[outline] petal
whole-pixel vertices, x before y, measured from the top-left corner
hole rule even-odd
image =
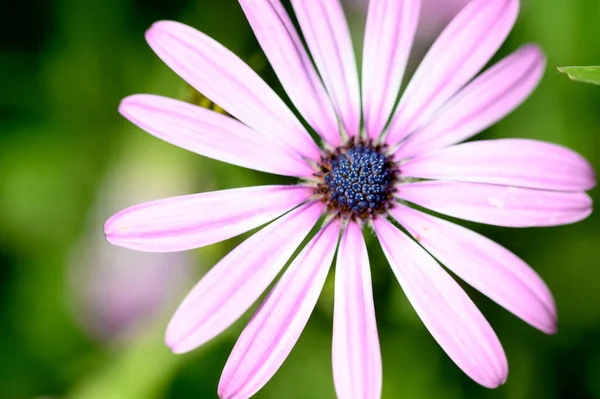
[[[359,133],[361,115],[358,76],[352,43],[347,23],[339,0],[291,0],[294,10],[305,38],[325,85],[329,92],[346,132],[353,137]]]
[[[584,191],[593,188],[595,184],[595,176],[591,165],[580,155],[564,147],[546,142],[522,139],[504,139],[500,140],[476,141],[444,148],[412,159],[401,166],[402,172],[406,177],[488,183],[560,191]]]
[[[167,345],[176,353],[187,352],[203,344],[222,332],[240,317],[258,298],[274,279],[316,223],[323,209],[321,202],[305,205],[289,213],[256,233],[233,250],[215,266],[206,275],[193,289],[178,308],[167,329],[166,338]]]
[[[225,366],[219,385],[219,397],[223,399],[244,399],[250,397],[263,387],[279,368],[292,349],[310,317],[326,279],[336,249],[340,228],[339,221],[335,220],[319,232],[303,250],[290,266],[257,311],[239,338]]]
[[[489,388],[494,388],[504,383],[507,377],[508,369],[507,361],[500,342],[488,322],[468,296],[450,275],[425,251],[398,229],[385,219],[379,218],[374,221],[375,230],[392,269],[410,302],[428,330],[451,359],[470,377],[478,383]]]
[[[465,140],[486,129],[506,116],[522,103],[533,91],[537,86],[543,75],[546,64],[545,56],[538,46],[529,44],[524,46],[483,73],[464,88],[427,124],[408,138],[399,149],[396,155],[397,159],[405,158],[457,143]]]
[[[369,4],[363,54],[362,77],[362,92],[366,131],[369,138],[377,139],[387,123],[397,99],[418,23],[421,0],[371,0]]]
[[[528,227],[551,226],[574,223],[586,218],[592,211],[592,200],[586,193],[568,193],[503,186],[473,183],[441,181],[428,181],[400,185],[398,196],[402,199],[446,215],[476,222],[508,227]]]
[[[382,382],[382,366],[371,283],[371,277],[367,249],[359,225],[351,221],[343,234],[337,258],[335,280],[334,322],[333,331],[333,373],[337,396],[341,399],[377,399],[381,398]]]
[[[463,227],[425,214],[413,209],[401,205],[394,208],[391,213],[414,238],[445,266],[462,279],[505,308],[528,323],[544,332],[551,334],[555,332],[557,320],[555,304],[552,296],[546,285],[533,269],[515,255],[489,239]]]
[[[311,126],[334,147],[341,144],[337,117],[330,100],[317,72],[292,22],[285,9],[279,0],[239,0],[259,42],[279,79],[293,103]]]
[[[235,117],[252,128],[266,135],[271,135],[292,146],[302,155],[314,159],[318,159],[320,150],[291,111],[267,84],[247,65],[233,53],[206,35],[186,25],[171,21],[161,21],[154,24],[146,33],[146,38],[150,46],[161,59],[180,76],[200,92]]]
[[[225,162],[265,172],[293,176],[310,176],[314,171],[300,155],[290,147],[275,138],[262,135],[243,124],[229,117],[204,108],[164,97],[152,95],[134,95],[123,100],[119,108],[120,113],[134,123],[151,134],[170,143],[202,155]]]
[[[312,188],[298,186],[263,186],[234,189],[183,196],[151,201],[128,208],[112,216],[105,224],[105,233],[109,242],[115,245],[148,252],[171,252],[187,250],[204,246],[225,240],[243,233],[270,221],[306,200],[312,195]]]
[[[447,27],[433,45],[417,70],[401,99],[390,127],[387,142],[393,145],[407,136],[424,123],[451,97],[478,73],[496,52],[511,30],[516,20],[519,6],[518,0],[472,0]]]

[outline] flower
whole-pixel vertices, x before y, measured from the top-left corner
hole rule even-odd
[[[369,261],[362,231],[366,225],[372,227],[404,292],[429,331],[458,367],[478,383],[490,388],[499,386],[507,378],[507,361],[498,337],[474,303],[439,263],[529,324],[548,334],[556,331],[556,310],[551,294],[539,276],[517,256],[479,234],[416,209],[414,205],[465,220],[509,227],[551,226],[576,222],[589,216],[593,204],[585,191],[596,185],[593,170],[583,157],[559,145],[524,139],[485,140],[459,144],[498,121],[524,101],[538,83],[545,67],[544,55],[536,45],[526,45],[476,77],[512,30],[518,13],[518,0],[474,0],[459,13],[433,45],[395,106],[419,17],[419,0],[372,0],[367,18],[360,89],[353,48],[339,1],[291,0],[316,69],[289,17],[278,0],[239,0],[242,7],[270,63],[298,112],[323,140],[320,148],[288,106],[246,65],[222,45],[190,27],[174,22],[157,22],[147,32],[148,43],[170,68],[238,120],[192,105],[153,95],[135,95],[122,101],[120,113],[158,138],[203,155],[248,168],[300,178],[298,185],[242,188],[165,199],[134,206],[113,216],[104,226],[108,240],[114,244],[143,251],[170,252],[200,247],[228,239],[276,219],[235,248],[204,277],[181,304],[167,328],[166,341],[175,353],[190,351],[219,334],[243,314],[269,286],[322,216],[325,222],[283,274],[242,333],[225,366],[218,389],[220,398],[248,398],[261,389],[279,368],[298,339],[316,303],[337,249],[333,344],[333,375],[338,398],[378,398],[381,394],[381,362],[370,278]],[[390,222],[399,222],[413,239]]]

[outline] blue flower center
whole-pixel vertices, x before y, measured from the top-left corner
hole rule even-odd
[[[356,144],[352,143],[337,149],[327,157],[324,158],[321,167],[322,183],[319,184],[319,190],[330,212],[334,212],[352,218],[366,219],[385,212],[390,207],[393,187],[397,179],[397,170],[393,162],[383,153],[381,148],[360,142]]]

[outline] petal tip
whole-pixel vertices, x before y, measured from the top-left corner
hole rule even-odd
[[[166,330],[164,341],[166,346],[175,354],[181,354],[186,353],[194,349],[196,346],[192,347],[191,348],[189,344],[185,346],[185,333],[179,325],[174,323],[174,320],[171,320]]]
[[[136,100],[139,99],[139,95],[135,94],[137,95],[133,95],[123,98],[119,104],[118,108],[118,112],[123,116],[127,118],[130,114],[131,108],[136,106]]]
[[[543,325],[537,326],[538,329],[542,332],[548,335],[555,335],[558,331],[558,325],[556,317],[553,317],[552,320],[548,320],[548,322]]]
[[[179,23],[173,21],[163,20],[154,22],[146,31],[145,34],[145,38],[147,42],[152,48],[155,43],[158,37],[162,34],[167,33],[168,30],[172,28]]]
[[[558,333],[558,326],[556,325],[554,325],[545,330],[542,331],[548,335],[554,335]]]
[[[162,23],[162,21],[159,21],[155,22],[146,30],[145,35],[146,40],[149,42],[151,41],[154,35],[157,31],[161,29]]]
[[[124,117],[137,124],[136,117],[143,117],[146,115],[151,115],[155,114],[155,111],[160,109],[170,102],[174,102],[177,100],[174,100],[156,95],[150,94],[133,94],[122,99],[118,107],[118,112]]]
[[[163,20],[158,20],[160,21],[156,21],[150,25],[150,26],[146,31],[146,35],[151,34],[149,33],[155,32],[162,29],[172,23],[173,23],[173,21]]]
[[[531,53],[541,57],[545,57],[545,54],[542,48],[538,43],[531,42],[523,45],[522,48],[525,51],[531,52]]]
[[[509,369],[508,362],[505,352],[501,347],[498,347],[491,356],[486,360],[487,368],[483,364],[478,373],[478,378],[473,378],[475,376],[471,375],[471,376],[476,382],[489,389],[495,389],[506,383],[508,376]]]
[[[229,379],[224,379],[223,376],[222,376],[218,386],[217,392],[219,399],[231,399],[232,395],[231,394],[231,387],[229,383]]]
[[[537,70],[545,70],[547,59],[546,53],[545,53],[540,45],[536,43],[525,43],[519,50],[524,57],[532,59],[532,66]]]
[[[167,328],[165,335],[164,340],[165,345],[174,353],[178,353],[177,348],[178,341],[174,336],[172,332],[171,326],[170,324]]]
[[[486,388],[491,389],[495,389],[505,384],[507,380],[508,376],[508,368],[506,365],[500,372],[495,375],[491,375],[483,380],[477,381],[478,383]]]
[[[587,178],[587,184],[585,188],[585,192],[591,190],[596,187],[597,183],[597,179],[596,174],[591,164],[586,160]]]
[[[112,241],[118,238],[122,233],[126,232],[129,228],[127,224],[123,224],[122,218],[127,210],[123,210],[111,216],[105,223],[104,226],[104,233],[108,240],[112,243]]]
[[[104,233],[107,239],[110,241],[116,229],[115,227],[116,223],[116,218],[118,214],[116,214],[112,216],[105,222],[104,227]]]
[[[552,298],[549,303],[545,304],[546,309],[546,313],[542,320],[534,326],[536,328],[540,331],[548,335],[553,335],[557,333],[558,329],[558,320],[556,307]]]
[[[183,354],[191,351],[200,345],[196,345],[192,346],[186,343],[185,339],[181,338],[180,334],[176,334],[168,327],[165,336],[165,345],[170,349],[172,353],[177,354]]]
[[[105,237],[108,242],[109,243],[113,245],[118,246],[118,241],[108,233],[105,230]]]
[[[180,354],[184,354],[190,351],[190,349],[184,348],[181,347],[176,344],[171,344],[167,343],[166,342],[167,348],[168,346],[172,353],[180,355]]]
[[[128,224],[123,224],[122,217],[125,211],[122,211],[117,213],[111,217],[105,222],[104,227],[104,231],[105,237],[108,242],[113,245],[127,248],[127,233],[130,228]]]

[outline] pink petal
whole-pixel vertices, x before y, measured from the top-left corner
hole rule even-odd
[[[448,26],[433,45],[416,72],[403,95],[389,129],[387,140],[392,145],[403,139],[428,120],[451,97],[479,72],[496,52],[511,30],[516,20],[519,6],[518,0],[472,0]]]
[[[538,46],[529,44],[524,46],[486,71],[466,86],[426,125],[409,137],[399,149],[396,155],[397,159],[406,158],[457,143],[467,139],[489,127],[510,113],[526,99],[537,86],[542,77],[546,64],[544,55]]]
[[[347,227],[343,235],[338,253],[336,266],[333,338],[333,374],[338,399],[377,399],[381,398],[382,382],[382,365],[373,300],[369,262],[367,251],[360,227],[352,221]]]
[[[275,137],[295,148],[301,155],[315,159],[319,158],[319,149],[304,128],[291,111],[267,84],[247,65],[233,53],[206,35],[186,25],[170,21],[161,21],[154,24],[146,33],[146,38],[150,46],[163,61],[180,76],[205,96],[247,125],[263,134]]]
[[[296,258],[259,308],[238,340],[224,368],[218,390],[220,399],[244,399],[250,397],[263,387],[279,368],[292,349],[305,326],[316,303],[325,281],[335,252],[339,235],[340,225],[338,220],[334,220],[326,228],[321,230]]]
[[[203,344],[222,332],[243,314],[258,298],[274,279],[316,223],[323,209],[321,202],[305,205],[289,213],[256,233],[233,250],[215,266],[206,275],[194,288],[182,303],[170,322],[166,335],[167,345],[176,353],[186,352]]]
[[[540,277],[526,263],[504,248],[489,239],[463,227],[425,214],[401,205],[394,208],[391,213],[415,239],[443,264],[462,279],[523,320],[544,332],[551,334],[555,332],[557,320],[555,304],[550,291]]]
[[[443,214],[471,221],[507,227],[528,227],[551,226],[574,223],[586,218],[592,211],[592,200],[586,193],[569,193],[475,183],[440,181],[427,181],[400,185],[398,196],[402,199]]]
[[[264,136],[243,124],[227,116],[187,103],[155,95],[134,95],[123,100],[119,108],[121,114],[143,129],[157,137],[180,147],[217,160],[265,172],[293,176],[310,176],[314,171],[295,150],[273,137]]]
[[[331,96],[334,105],[341,119],[342,124],[349,135],[354,136],[359,133],[361,113],[359,87],[355,56],[347,23],[339,0],[292,0],[292,5],[305,38],[325,85]]]
[[[112,216],[106,223],[104,228],[108,241],[115,245],[148,252],[173,252],[197,248],[228,239],[264,224],[286,212],[309,198],[314,193],[311,188],[299,186],[263,186],[227,190],[176,197],[152,201],[130,207]]]
[[[418,23],[421,0],[371,0],[369,4],[363,54],[362,79],[362,92],[366,133],[372,139],[377,139],[383,130],[390,116],[398,95]]]
[[[560,191],[584,191],[595,187],[595,176],[591,165],[580,155],[562,146],[538,141],[522,139],[504,139],[500,140],[478,141],[456,145],[419,156],[401,165],[402,173],[407,177],[488,183]]]
[[[508,372],[507,360],[498,338],[487,321],[468,296],[447,272],[425,251],[384,218],[374,220],[375,230],[392,269],[410,302],[421,319],[432,335],[447,354],[466,374],[478,383],[489,388],[497,387],[505,382]]]
[[[259,42],[284,88],[294,104],[310,125],[325,139],[332,145],[337,146],[341,144],[337,117],[330,100],[311,60],[296,30],[285,9],[279,0],[239,0]]]

